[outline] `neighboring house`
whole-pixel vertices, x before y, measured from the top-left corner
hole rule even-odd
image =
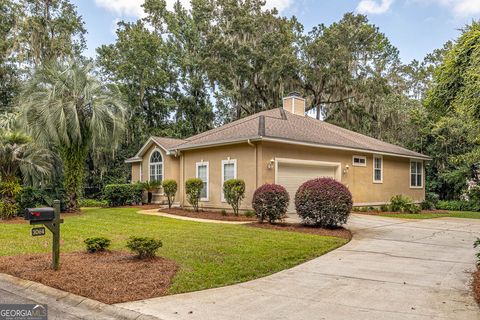
[[[289,210],[294,212],[294,197],[297,189],[304,181],[318,177],[331,177],[345,184],[353,195],[354,205],[361,206],[379,205],[388,202],[392,196],[399,194],[407,195],[418,202],[425,198],[425,161],[431,159],[422,154],[360,134],[305,116],[305,100],[294,94],[283,99],[283,107],[258,113],[183,140],[160,137],[151,137],[134,157],[125,161],[132,164],[132,182],[152,180],[175,179],[180,187],[175,200],[180,205],[189,206],[185,196],[184,184],[187,179],[197,177],[205,181],[200,207],[212,209],[229,208],[223,197],[222,186],[224,181],[233,178],[244,179],[246,186],[246,197],[242,204],[242,209],[251,208],[251,199],[256,188],[266,183],[275,183],[283,185],[289,193],[291,198]],[[160,193],[153,198],[157,202],[163,201]]]

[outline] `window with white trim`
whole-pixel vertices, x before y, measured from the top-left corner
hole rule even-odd
[[[364,156],[353,156],[352,165],[355,166],[366,166],[366,157]]]
[[[196,176],[197,178],[202,180],[203,181],[203,185],[202,189],[200,193],[200,200],[203,201],[208,201],[209,193],[209,166],[208,162],[198,162],[200,163],[196,163]]]
[[[424,162],[420,161],[411,160],[410,167],[410,186],[419,188],[422,187],[423,183],[423,163]]]
[[[149,162],[149,180],[152,181],[160,181],[160,183],[163,179],[163,159],[161,154],[160,151],[156,150],[151,154]]]
[[[383,160],[382,156],[373,156],[373,182],[376,183],[382,183],[383,181]]]
[[[237,177],[237,163],[236,159],[233,159],[229,160],[222,160],[222,176],[221,195],[221,199],[224,203],[225,199],[223,191],[223,185],[225,181],[232,179],[236,179]]]

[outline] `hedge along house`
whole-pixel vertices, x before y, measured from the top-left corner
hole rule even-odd
[[[252,197],[256,188],[266,183],[275,183],[285,186],[291,197],[289,211],[294,211],[294,197],[297,189],[303,182],[316,177],[331,177],[345,184],[351,191],[355,206],[373,206],[388,203],[391,197],[398,194],[406,195],[419,202],[425,199],[425,164],[430,158],[422,154],[305,116],[305,100],[297,95],[291,95],[283,99],[283,107],[258,113],[183,140],[159,137],[151,137],[134,157],[125,161],[132,164],[132,183],[139,181],[173,179],[177,181],[179,188],[176,197],[176,203],[182,206],[189,206],[186,198],[184,185],[187,179],[197,177],[204,181],[200,207],[206,209],[227,209],[231,207],[225,202],[222,190],[223,182],[232,178],[244,179],[246,186],[246,197],[240,209],[250,209]],[[165,200],[160,190],[154,197],[154,201],[159,203]]]

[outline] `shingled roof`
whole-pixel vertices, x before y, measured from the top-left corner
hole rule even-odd
[[[278,108],[261,112],[191,137],[181,143],[174,146],[177,140],[171,144],[173,150],[195,149],[214,145],[239,142],[248,140],[255,141],[276,141],[290,143],[304,144],[321,147],[338,149],[353,150],[374,153],[387,154],[426,159],[430,159],[428,156],[354,132],[334,125],[305,116],[296,115],[286,111],[282,108]],[[154,138],[158,140],[167,138]]]

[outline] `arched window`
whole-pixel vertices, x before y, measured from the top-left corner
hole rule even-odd
[[[149,163],[150,172],[149,177],[150,175],[150,181],[160,181],[160,183],[163,179],[163,161],[161,153],[157,150],[156,150],[151,154],[150,159],[150,165]]]

